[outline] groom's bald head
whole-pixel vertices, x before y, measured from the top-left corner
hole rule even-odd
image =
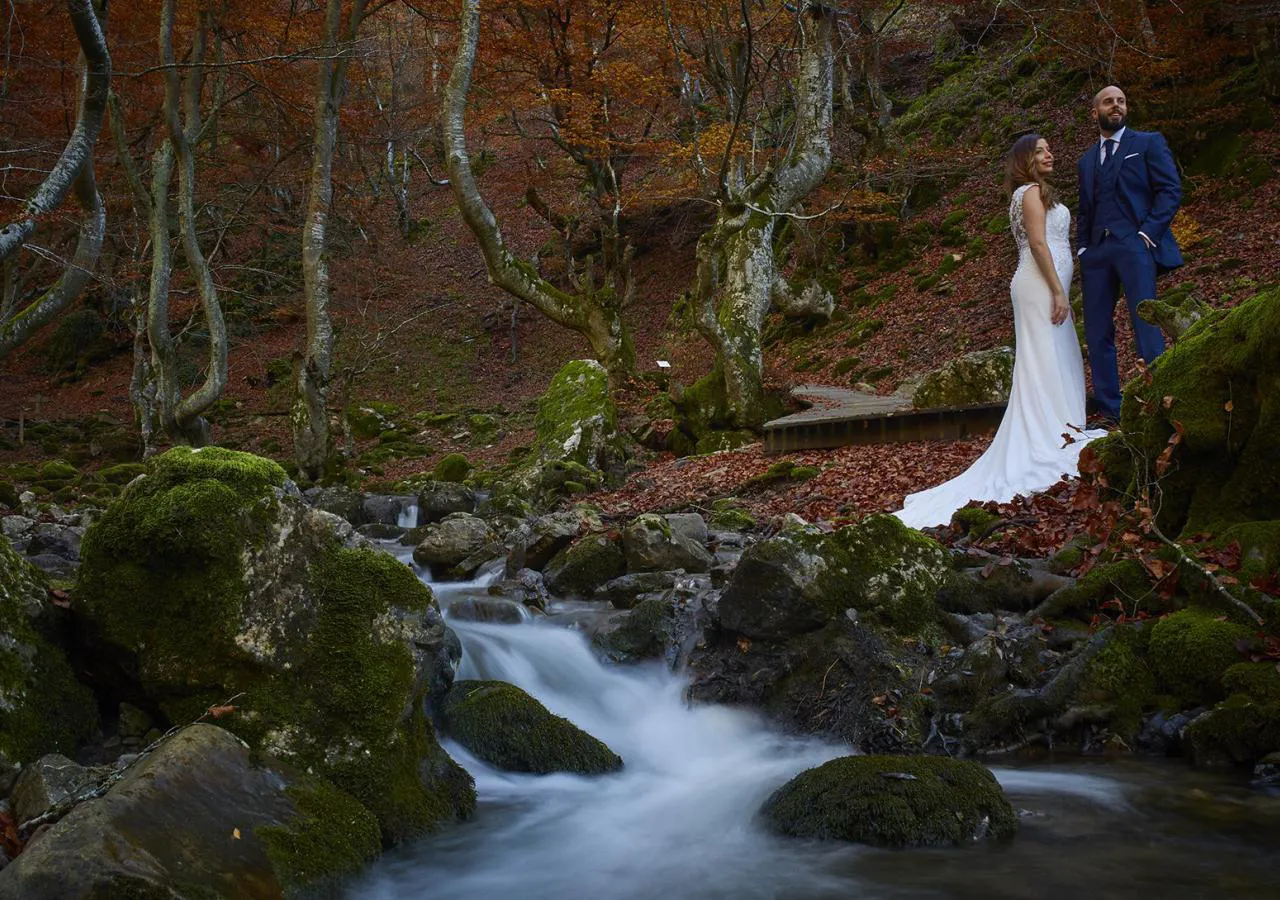
[[[1123,91],[1115,85],[1108,85],[1094,95],[1091,111],[1091,116],[1098,125],[1100,131],[1105,135],[1110,135],[1124,127],[1127,121],[1127,99]]]

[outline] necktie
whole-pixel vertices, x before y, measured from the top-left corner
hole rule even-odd
[[[1105,149],[1103,164],[1104,167],[1110,162],[1117,142],[1113,139],[1106,139],[1104,143]]]

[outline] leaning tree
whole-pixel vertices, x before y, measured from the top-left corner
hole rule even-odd
[[[94,148],[104,120],[113,68],[102,28],[108,7],[106,0],[67,0],[67,9],[80,49],[80,94],[74,127],[58,160],[26,204],[18,218],[0,230],[0,261],[4,274],[4,289],[0,298],[0,360],[13,351],[70,304],[89,283],[103,243],[106,227],[106,214],[95,180]],[[55,283],[28,303],[19,303],[15,291],[11,291],[17,253],[27,244],[39,225],[63,203],[68,193],[72,193],[83,214],[75,253]]]
[[[599,7],[595,26],[579,33],[570,30],[571,17],[560,8],[576,4],[518,4],[508,11],[507,28],[532,38],[541,26],[551,35],[545,47],[523,55],[530,81],[544,100],[538,116],[549,140],[583,170],[597,213],[597,228],[602,247],[604,277],[597,283],[588,264],[580,277],[562,289],[540,274],[532,264],[518,258],[507,245],[496,217],[481,194],[472,171],[465,133],[465,112],[477,58],[481,20],[480,0],[463,0],[458,50],[445,93],[441,119],[447,173],[464,220],[480,246],[491,281],[560,325],[584,336],[614,381],[634,367],[634,350],[621,312],[631,292],[630,253],[620,232],[620,172],[631,156],[614,125],[626,115],[626,102],[611,108],[612,86],[597,76],[603,59],[618,38],[614,25],[618,3],[579,1],[577,7]],[[555,224],[558,218],[533,193],[529,202]],[[611,123],[610,108],[617,110]]]

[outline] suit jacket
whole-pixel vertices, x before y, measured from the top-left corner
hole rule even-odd
[[[1138,230],[1147,235],[1156,245],[1152,252],[1159,270],[1168,270],[1183,265],[1181,253],[1169,226],[1179,207],[1181,196],[1180,178],[1171,152],[1162,134],[1126,128],[1109,164],[1121,166],[1116,182],[1119,205]],[[1101,146],[1095,141],[1077,162],[1080,202],[1077,220],[1077,248],[1088,249],[1092,228],[1095,181]]]

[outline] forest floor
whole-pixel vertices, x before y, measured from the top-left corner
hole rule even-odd
[[[366,481],[384,484],[429,469],[446,453],[463,452],[475,465],[500,465],[531,440],[537,398],[564,362],[588,354],[586,343],[525,307],[514,316],[509,298],[489,284],[479,251],[458,216],[448,187],[434,187],[417,199],[422,233],[412,242],[384,236],[336,246],[333,265],[339,357],[360,362],[349,397],[355,402],[384,401],[414,415],[458,413],[461,419],[422,428],[420,457],[390,460],[365,473]],[[780,390],[802,382],[847,386],[875,374],[874,389],[888,393],[902,380],[967,352],[1011,343],[1012,318],[1007,285],[1016,259],[1011,238],[996,227],[1007,203],[996,185],[999,152],[971,140],[939,151],[917,134],[917,146],[901,148],[909,162],[944,156],[959,174],[939,200],[908,224],[932,233],[960,232],[963,246],[934,239],[898,271],[882,271],[846,251],[838,267],[837,322],[778,340],[766,347],[767,382]],[[718,497],[738,496],[757,518],[793,511],[811,520],[839,521],[899,507],[905,494],[940,482],[961,471],[984,450],[988,438],[864,446],[768,457],[757,444],[735,451],[682,459],[649,452],[621,487],[588,498],[617,515],[704,504]],[[1179,286],[1212,305],[1231,305],[1280,278],[1280,238],[1273,221],[1280,204],[1280,178],[1252,188],[1241,180],[1190,176],[1177,226],[1188,265],[1162,279],[1161,290]],[[627,311],[641,371],[656,373],[658,359],[670,362],[670,379],[689,385],[710,368],[712,354],[697,334],[673,321],[673,303],[692,281],[695,242],[708,217],[696,204],[655,204],[629,211],[633,238],[638,246],[636,299]],[[295,295],[239,323],[233,334],[228,388],[214,420],[218,443],[283,459],[288,457],[288,383],[272,380],[303,340],[300,300]],[[118,335],[116,352],[73,381],[48,370],[44,335],[0,365],[0,417],[9,449],[0,450],[0,462],[31,461],[50,455],[32,443],[17,446],[17,421],[80,420],[90,416],[131,423],[128,387],[133,364],[127,336]],[[480,182],[503,224],[507,242],[520,258],[532,258],[553,234],[520,199],[529,162],[518,154],[501,154]],[[1074,181],[1074,160],[1093,140],[1082,109],[1038,111],[1058,155],[1059,182]],[[1032,543],[1070,535],[1070,484],[1036,501]],[[759,479],[782,458],[820,471],[808,481]],[[1280,169],[1280,129],[1252,133],[1253,148]],[[480,443],[458,421],[477,413],[495,417],[497,432]],[[1118,320],[1122,370],[1133,375],[1136,363],[1121,303]],[[620,399],[633,412],[652,400],[656,389],[639,382]],[[956,269],[922,287],[947,255],[958,255]],[[836,174],[826,192],[837,192],[855,176]],[[369,336],[390,332],[380,343]]]

